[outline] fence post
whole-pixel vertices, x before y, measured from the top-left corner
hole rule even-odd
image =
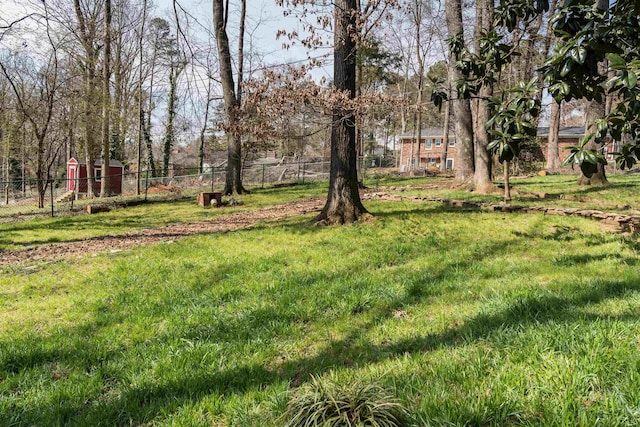
[[[212,165],[211,168],[211,192],[214,192],[214,188],[215,174],[215,166]]]
[[[262,166],[262,173],[261,188],[264,189],[265,179],[265,170],[266,166],[264,163]]]
[[[54,208],[53,189],[53,180],[49,180],[50,192],[51,213],[51,216],[54,217]]]
[[[306,162],[303,162],[302,180],[302,184],[306,183],[305,182],[306,166]]]
[[[148,190],[149,180],[149,171],[147,168],[146,172],[145,185],[145,195],[144,200],[147,201]]]

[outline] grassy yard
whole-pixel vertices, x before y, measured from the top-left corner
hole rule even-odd
[[[326,194],[326,183],[313,183],[284,189],[271,188],[254,190],[252,194],[242,196],[243,205],[221,209],[211,208],[204,209],[196,204],[196,195],[192,194],[178,200],[168,202],[160,200],[153,200],[146,204],[125,208],[121,208],[97,215],[62,216],[25,221],[0,223],[0,249],[20,249],[26,246],[79,240],[98,236],[115,235],[146,228],[157,228],[172,224],[204,220],[217,216],[245,210],[255,209],[315,196],[320,196]]]
[[[512,179],[512,203],[529,206],[540,206],[591,209],[624,213],[627,214],[640,212],[640,174],[620,174],[607,177],[611,184],[605,187],[576,186],[577,176],[557,175],[543,177],[517,178]],[[488,195],[481,195],[462,190],[453,190],[444,186],[444,188],[414,189],[402,192],[406,195],[440,197],[490,203],[499,203],[503,201],[503,195],[501,191]],[[368,181],[375,186],[377,182],[382,190],[387,186],[403,185],[398,180],[381,179]],[[414,178],[404,181],[408,185],[421,185],[442,181],[437,179]],[[537,196],[541,193],[545,194],[544,200]]]
[[[195,193],[178,200],[169,202],[154,200],[147,204],[115,210],[98,215],[62,216],[25,221],[0,223],[0,249],[20,249],[24,247],[50,243],[81,240],[86,238],[120,234],[145,228],[156,228],[178,223],[203,220],[219,215],[260,208],[326,194],[326,182],[316,182],[285,188],[253,188],[253,193],[242,197],[244,205],[221,209],[203,209],[195,203]],[[513,180],[513,204],[532,206],[565,207],[592,209],[629,214],[640,214],[640,174],[614,175],[610,177],[611,185],[607,187],[583,187],[575,185],[576,177],[564,175],[518,179]],[[436,197],[493,203],[501,203],[502,193],[483,195],[452,189],[450,180],[435,178],[375,177],[371,173],[364,183],[369,189],[389,192],[407,196]],[[540,199],[533,193],[546,193],[546,198]],[[399,191],[400,187],[426,187]]]
[[[349,227],[314,227],[309,216],[226,234],[196,236],[178,241],[73,261],[54,263],[0,273],[0,425],[70,425],[281,426],[290,394],[314,377],[349,383],[360,381],[379,383],[397,397],[411,413],[410,425],[640,425],[640,276],[637,239],[603,232],[597,222],[579,218],[536,215],[463,212],[432,203],[375,203],[367,204],[375,219]],[[204,211],[187,202],[167,207],[148,207],[135,213],[134,208],[86,218],[88,235],[94,232],[96,221],[123,221],[117,231],[216,214],[214,209]],[[253,194],[243,209],[323,192],[322,185]],[[40,235],[2,233],[5,246],[12,247]],[[77,225],[57,221],[30,223],[35,231]],[[545,184],[535,180],[529,184],[532,190]]]

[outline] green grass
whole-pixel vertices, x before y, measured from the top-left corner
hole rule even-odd
[[[0,223],[0,249],[19,249],[49,243],[80,240],[92,237],[120,234],[144,228],[157,228],[176,223],[202,220],[229,213],[254,209],[326,194],[327,182],[315,182],[284,188],[252,188],[252,194],[240,197],[245,205],[221,209],[204,209],[196,205],[196,194],[189,194],[177,200],[165,201],[152,199],[159,195],[153,195],[150,203],[95,215],[63,216],[16,222]],[[569,207],[618,212],[626,215],[640,212],[640,174],[622,175],[610,176],[611,185],[607,187],[580,187],[575,184],[576,176],[549,176],[513,180],[514,195],[512,203],[530,206]],[[409,196],[436,197],[494,203],[502,202],[502,193],[483,195],[448,188],[451,181],[441,178],[412,178],[377,176],[370,172],[364,182],[367,187]],[[427,186],[427,189],[411,189],[401,192],[397,189],[404,186]],[[530,193],[546,192],[548,198],[540,199]],[[580,201],[562,198],[564,195],[584,200]]]
[[[591,186],[580,186],[576,184],[577,176],[565,175],[555,175],[543,177],[515,178],[511,181],[512,187],[512,203],[529,206],[540,206],[591,209],[624,213],[627,214],[640,212],[640,174],[619,174],[608,177],[611,184],[605,187]],[[425,197],[437,197],[466,200],[487,203],[499,203],[503,201],[503,194],[502,190],[490,195],[483,195],[445,187],[438,189],[431,188],[426,190],[414,189],[405,192],[401,194]],[[412,178],[407,185],[429,185],[433,183],[443,181],[436,178]],[[545,193],[546,197],[542,200],[533,193]],[[389,185],[403,185],[397,179]],[[381,185],[385,185],[388,181],[381,179]],[[367,183],[375,185],[375,181],[371,180]]]
[[[170,201],[152,200],[147,204],[113,210],[109,212],[93,215],[62,216],[9,223],[0,223],[0,249],[19,249],[23,247],[57,242],[74,241],[98,236],[115,235],[146,228],[158,228],[172,224],[204,220],[220,215],[265,207],[309,197],[323,195],[326,191],[326,183],[312,183],[283,189],[255,189],[251,194],[240,197],[244,205],[219,209],[201,207],[196,204],[196,194],[189,195],[177,200]]]
[[[0,425],[73,425],[278,426],[291,392],[314,377],[377,382],[389,390],[410,410],[412,425],[634,425],[640,421],[640,351],[640,275],[637,240],[603,232],[596,222],[573,217],[463,212],[434,204],[368,203],[376,219],[349,227],[314,227],[308,216],[231,233],[202,236],[74,261],[11,269],[0,275]]]

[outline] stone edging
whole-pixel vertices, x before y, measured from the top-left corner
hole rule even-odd
[[[586,210],[574,208],[544,207],[528,207],[519,205],[501,204],[496,204],[450,199],[431,197],[403,196],[398,196],[382,192],[366,194],[364,198],[371,200],[377,199],[382,200],[429,202],[441,203],[450,206],[462,208],[468,208],[491,212],[511,212],[534,213],[543,213],[548,215],[569,216],[578,216],[586,218],[591,218],[602,222],[606,227],[612,231],[623,233],[640,234],[640,216],[636,215],[627,215],[616,213],[608,213],[596,210]]]

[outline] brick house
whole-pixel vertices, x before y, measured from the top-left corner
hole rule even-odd
[[[584,126],[560,127],[558,138],[558,148],[560,160],[563,161],[569,156],[570,152],[567,148],[573,146],[577,146],[582,138],[584,137],[585,131]],[[605,157],[609,160],[613,160],[614,156],[610,153],[617,151],[620,147],[618,142],[607,136],[604,148]],[[548,147],[549,127],[538,127],[538,136],[541,140],[541,148],[546,158]]]
[[[413,169],[439,169],[443,148],[443,129],[432,128],[422,130],[419,151],[412,132],[405,133],[400,136],[400,170],[405,171],[411,169],[411,143],[414,142],[413,147],[414,152]],[[558,140],[560,161],[563,161],[571,152],[565,148],[578,145],[585,132],[584,126],[560,127]],[[455,135],[450,132],[446,155],[446,169],[454,169],[457,155]],[[549,131],[549,127],[538,127],[538,137],[541,141],[540,148],[546,162],[547,152]],[[605,155],[610,161],[613,157],[610,153],[619,150],[618,143],[609,139],[605,145]]]
[[[455,166],[455,162],[457,154],[455,145],[456,139],[453,133],[449,133],[449,140],[446,148],[443,143],[444,133],[442,129],[432,128],[422,129],[419,148],[415,141],[412,131],[399,136],[400,142],[400,156],[399,163],[401,172],[411,169],[439,169],[443,150],[446,150],[446,168],[452,171]],[[412,162],[411,150],[412,140],[414,154]],[[413,168],[410,166],[413,162]]]

